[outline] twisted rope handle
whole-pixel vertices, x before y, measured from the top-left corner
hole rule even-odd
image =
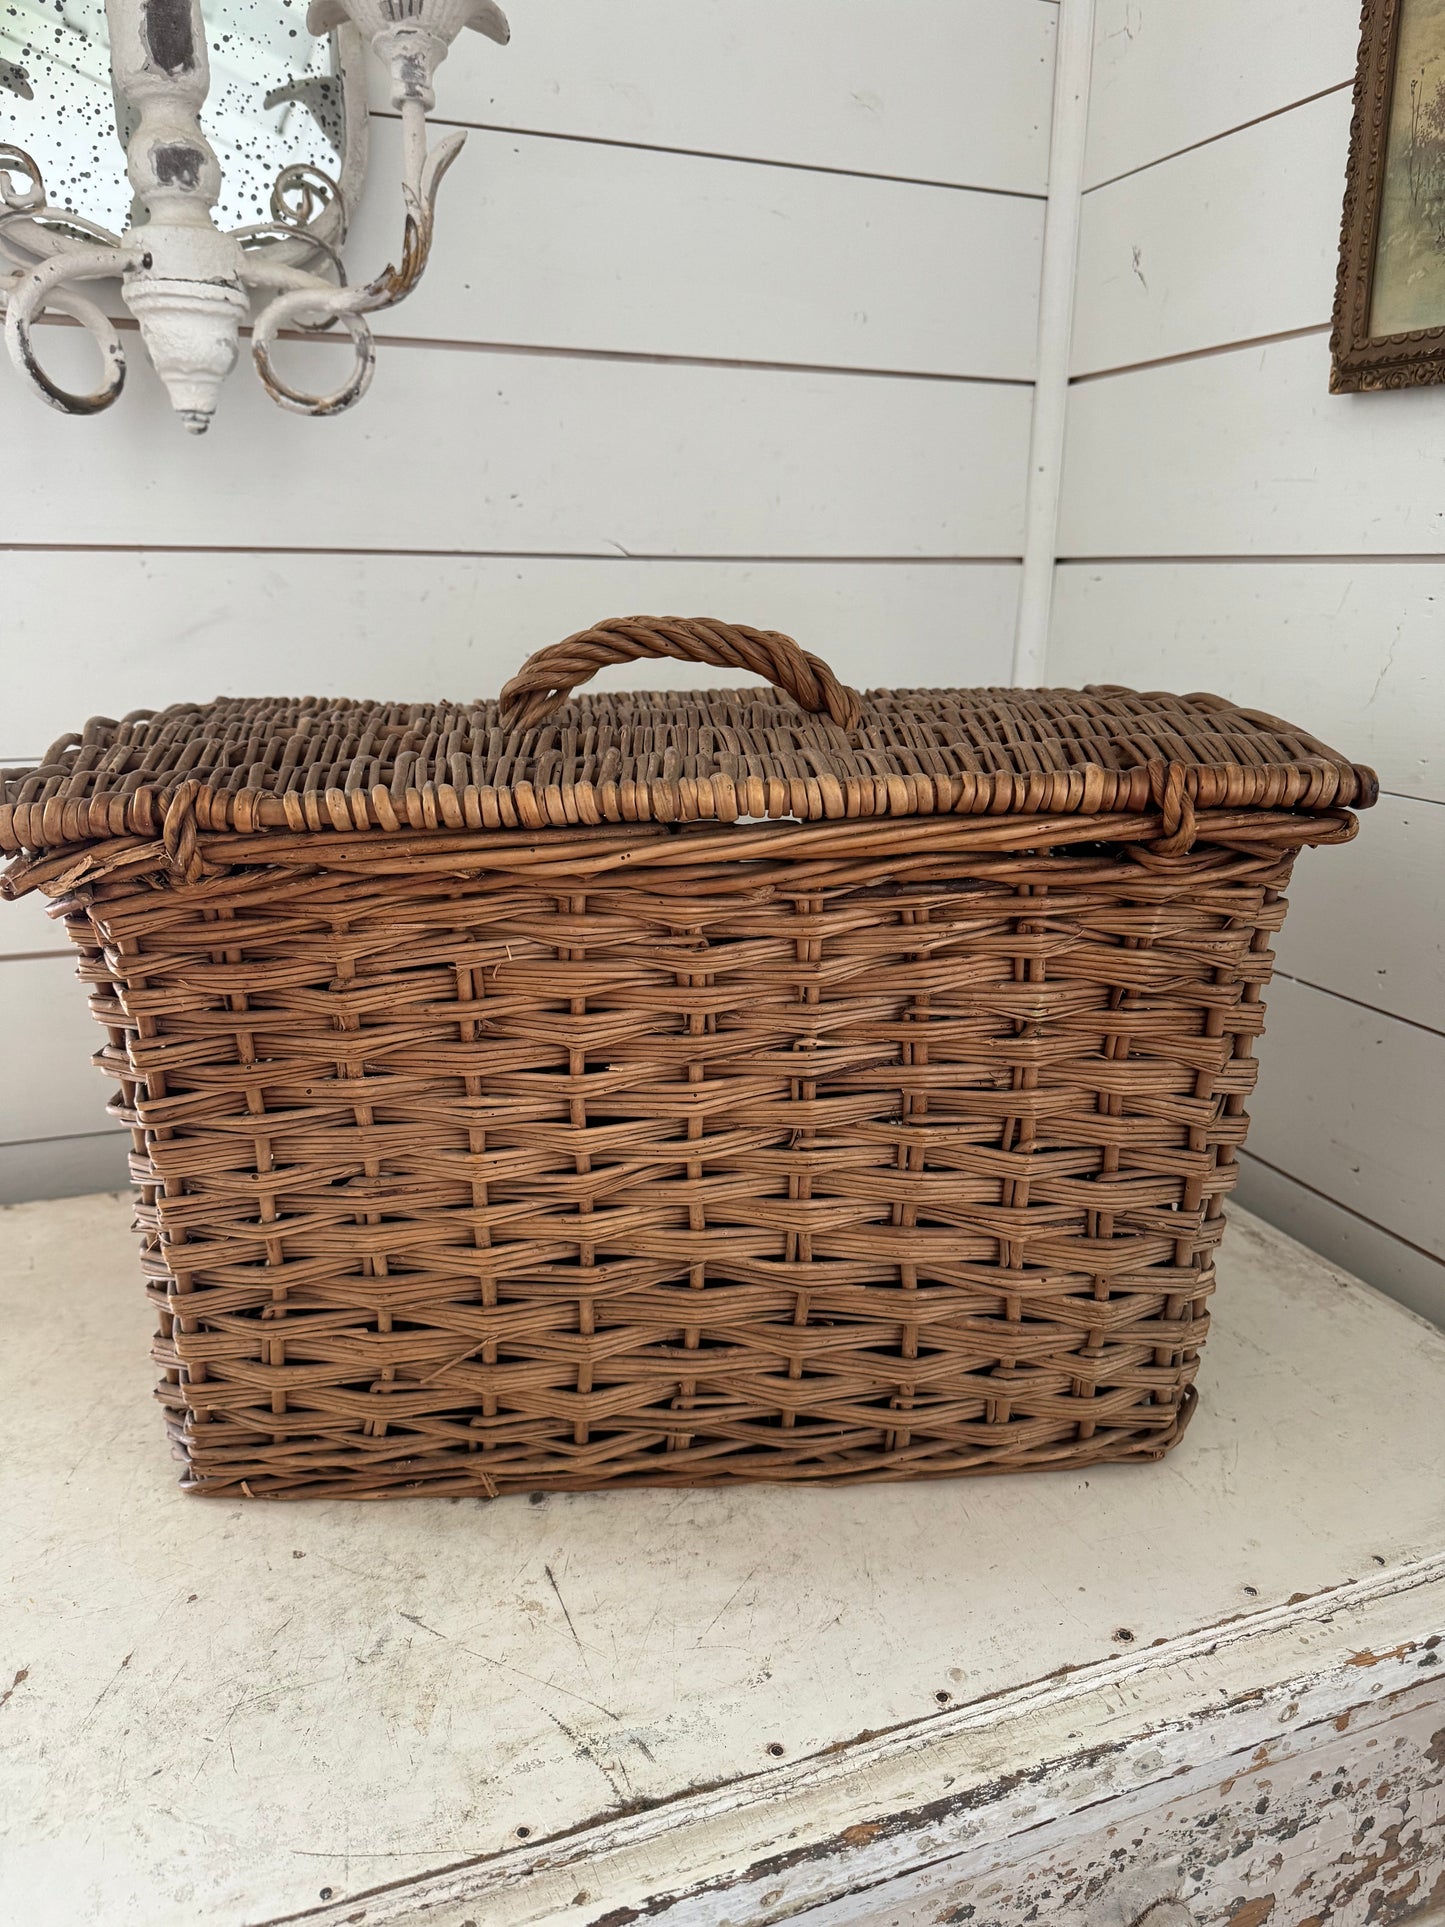
[[[786,693],[807,713],[826,713],[841,729],[854,729],[862,717],[862,702],[856,691],[839,682],[828,665],[783,634],[703,619],[635,617],[610,619],[535,653],[501,691],[500,720],[505,728],[533,728],[547,720],[568,700],[574,688],[604,666],[647,657],[661,657],[750,671]]]

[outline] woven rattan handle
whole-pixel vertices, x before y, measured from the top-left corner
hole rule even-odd
[[[841,729],[856,727],[863,711],[859,694],[839,681],[826,664],[782,634],[703,619],[635,617],[611,619],[535,653],[501,691],[500,720],[506,728],[532,728],[544,722],[566,702],[574,688],[605,666],[646,657],[663,657],[748,671],[776,685],[808,713],[826,713]]]

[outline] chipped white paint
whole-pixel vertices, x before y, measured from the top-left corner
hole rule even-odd
[[[966,1854],[805,1913],[809,1927],[1033,1927],[1224,1927],[1381,1927],[1408,1919],[1416,1927],[1441,1920],[1432,1903],[1445,1903],[1445,1860],[1437,1841],[1445,1816],[1445,1686],[1438,1665],[1410,1688],[1303,1726],[1294,1713],[1257,1744],[1212,1763],[1206,1771],[1159,1776],[1136,1794],[1090,1804],[1011,1844],[1019,1851],[990,1863],[979,1853]]]
[[[250,1506],[177,1494],[147,1390],[147,1330],[122,1200],[91,1198],[0,1213],[0,1278],[11,1388],[0,1404],[0,1531],[11,1584],[0,1617],[0,1775],[9,1823],[0,1887],[25,1927],[179,1927],[198,1918],[260,1926],[300,1914],[363,1926],[594,1927],[699,1884],[660,1915],[669,1927],[750,1927],[946,1867],[962,1881],[1096,1828],[1104,1799],[1140,1815],[1218,1783],[1241,1751],[1299,1743],[1345,1713],[1418,1688],[1445,1593],[1438,1466],[1445,1454],[1445,1337],[1241,1214],[1226,1239],[1199,1414],[1180,1450],[1161,1466],[893,1487],[561,1495],[541,1503]]]
[[[373,343],[366,316],[400,302],[424,272],[431,246],[437,188],[466,137],[453,132],[428,150],[426,116],[435,103],[432,77],[455,37],[469,27],[504,45],[509,27],[494,0],[410,0],[398,9],[384,0],[313,0],[307,24],[319,36],[336,30],[351,156],[339,182],[311,165],[292,164],[277,176],[269,221],[223,232],[214,223],[222,173],[200,122],[211,78],[201,0],[106,0],[111,71],[126,148],[135,215],[120,236],[48,203],[38,166],[22,148],[0,145],[0,287],[10,359],[38,396],[66,414],[91,415],[111,406],[125,385],[125,358],[112,321],[76,291],[76,284],[121,277],[121,293],[175,411],[194,434],[207,430],[234,362],[251,292],[269,297],[256,318],[251,349],[264,386],[280,405],[311,416],[337,414],[364,395],[373,373]],[[362,38],[389,73],[391,106],[402,119],[401,185],[406,230],[397,261],[362,286],[346,287],[338,253],[359,183],[362,150],[355,136],[368,125],[359,62]],[[355,349],[353,365],[338,387],[319,395],[296,389],[275,372],[269,350],[282,328],[315,330],[339,323]],[[102,352],[103,382],[89,394],[70,393],[42,368],[31,327],[49,305],[79,321]],[[318,262],[334,270],[336,281],[315,270]]]
[[[569,1920],[593,1927],[658,1916],[670,1927],[748,1927],[799,1916],[835,1927],[947,1921],[947,1905],[980,1895],[967,1927],[1013,1927],[1041,1897],[1027,1869],[1042,1849],[1067,1864],[1103,1850],[1104,1876],[1088,1899],[1098,1910],[1059,1914],[1068,1927],[1101,1927],[1105,1901],[1134,1893],[1140,1904],[1122,1927],[1155,1901],[1208,1888],[1203,1869],[1192,1879],[1177,1849],[1157,1860],[1126,1847],[1108,1864],[1113,1845],[1228,1781],[1328,1746],[1352,1722],[1369,1729],[1407,1709],[1428,1732],[1404,1795],[1417,1794],[1427,1829],[1445,1812],[1440,1764],[1426,1756],[1445,1747],[1445,1687],[1437,1661],[1445,1628],[1445,1555],[1301,1601],[1245,1615],[1132,1655],[1019,1686],[993,1699],[824,1753],[742,1785],[734,1783],[528,1850],[315,1910],[318,1924],[361,1927],[540,1927]],[[1273,1927],[1303,1927],[1315,1906],[1279,1907]],[[981,1893],[995,1873],[1003,1905]],[[1027,1906],[1014,1909],[1009,1896],[1032,1886]],[[1213,1906],[1202,1921],[1228,1917]]]

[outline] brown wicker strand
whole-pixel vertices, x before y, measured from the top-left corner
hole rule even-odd
[[[1284,891],[1300,848],[1349,840],[1375,778],[1290,723],[1213,698],[1115,689],[854,692],[784,636],[718,623],[607,622],[531,659],[499,706],[237,699],[94,720],[30,770],[0,772],[1,895],[40,889],[60,901],[132,1142],[143,1272],[158,1318],[159,1399],[190,1491],[256,1497],[506,1493],[633,1484],[904,1479],[1158,1459],[1189,1422],[1227,1196],[1235,1182]],[[776,688],[565,697],[601,665],[649,654],[743,668]]]
[[[807,713],[824,713],[844,731],[858,727],[864,708],[857,692],[840,683],[828,665],[780,633],[703,619],[634,617],[610,619],[535,653],[500,693],[501,724],[508,729],[531,729],[551,718],[576,688],[605,666],[641,658],[668,657],[682,661],[746,670],[767,680],[788,695]]]

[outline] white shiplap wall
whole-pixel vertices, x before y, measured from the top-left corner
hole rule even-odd
[[[1445,1124],[1445,494],[1445,388],[1349,398],[1328,395],[1328,333],[1359,13],[1357,0],[1216,0],[1186,9],[1173,0],[1099,0],[1076,301],[1073,368],[1048,677],[1215,690],[1298,721],[1379,772],[1385,794],[1352,847],[1301,857],[1273,990],[1240,1200],[1427,1315],[1445,1322],[1445,1223],[1439,1167]]]
[[[297,690],[419,698],[491,693],[526,653],[608,613],[706,612],[791,630],[856,683],[1006,680],[1021,548],[1055,22],[1051,0],[903,0],[883,20],[870,0],[526,0],[505,53],[465,35],[438,78],[441,112],[474,131],[444,190],[436,260],[416,296],[390,316],[372,394],[337,422],[307,422],[270,407],[242,365],[205,440],[181,434],[138,354],[123,403],[97,421],[67,421],[38,406],[0,367],[0,432],[12,485],[0,531],[0,763],[29,761],[85,715],[227,693]],[[101,1110],[108,1087],[87,1065],[94,1029],[53,925],[32,903],[0,907],[0,1201],[100,1188],[123,1181],[123,1145]],[[374,115],[374,187],[354,234],[353,261],[380,263],[395,248],[394,121]],[[45,347],[59,370],[84,367],[84,343],[52,328]],[[286,351],[314,362],[332,350],[308,343]]]

